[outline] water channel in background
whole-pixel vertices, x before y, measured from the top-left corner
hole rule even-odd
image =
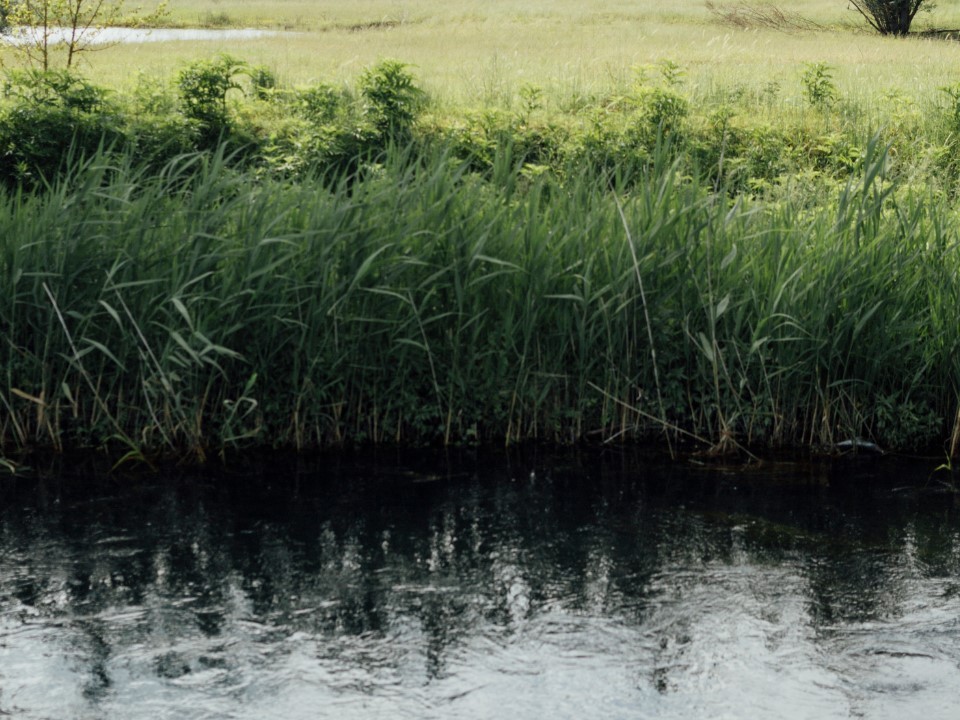
[[[653,462],[631,452],[559,454],[542,451],[513,455],[395,455],[373,458],[331,457],[296,463],[249,462],[242,472],[213,471],[132,477],[65,468],[53,479],[0,477],[0,716],[64,720],[104,718],[250,719],[559,718],[840,718],[957,720],[960,710],[960,502],[929,476],[933,463],[906,464],[889,458],[818,465],[768,465],[755,469],[713,469]]]
[[[292,34],[288,32],[245,28],[145,28],[107,27],[81,32],[84,45],[110,45],[126,43],[134,44],[182,41],[238,41]],[[42,38],[41,29],[16,27],[4,34],[0,34],[0,42],[14,45],[35,44]],[[70,28],[52,27],[47,30],[47,41],[51,46],[68,42],[72,32]]]

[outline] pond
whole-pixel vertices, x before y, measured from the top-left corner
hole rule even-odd
[[[330,456],[290,463],[269,458],[246,462],[242,471],[212,470],[150,475],[101,474],[66,463],[53,478],[0,478],[0,714],[23,718],[496,718],[906,718],[955,720],[960,714],[960,514],[956,496],[930,477],[931,464],[879,460],[724,469],[662,463],[628,451],[556,453],[541,450],[515,454],[391,454],[387,457]]]

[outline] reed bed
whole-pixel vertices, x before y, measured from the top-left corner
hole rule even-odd
[[[807,191],[785,192],[772,202],[737,197],[684,175],[662,150],[627,187],[591,169],[568,173],[536,172],[513,159],[508,143],[498,148],[491,171],[478,173],[440,147],[394,146],[360,169],[281,181],[231,164],[223,151],[180,155],[152,171],[103,153],[78,162],[42,192],[9,191],[0,196],[0,441],[6,450],[108,446],[125,458],[191,454],[198,457],[252,444],[306,449],[346,443],[579,442],[656,438],[709,451],[790,445],[815,446],[861,436],[895,449],[942,444],[956,453],[960,352],[960,251],[956,213],[946,200],[887,177],[887,153],[873,141],[845,185],[814,202]]]

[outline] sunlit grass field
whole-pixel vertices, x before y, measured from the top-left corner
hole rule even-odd
[[[81,68],[100,83],[117,87],[129,86],[140,73],[166,78],[190,60],[225,52],[271,68],[284,83],[299,84],[315,81],[351,82],[363,68],[389,56],[413,65],[421,84],[439,102],[462,106],[511,103],[522,85],[536,84],[551,97],[615,92],[632,81],[636,68],[669,59],[685,69],[688,95],[706,95],[718,88],[762,89],[775,82],[789,98],[806,63],[825,62],[836,69],[836,82],[845,96],[862,103],[896,91],[920,100],[936,94],[941,86],[960,80],[960,43],[919,37],[904,39],[878,37],[843,0],[800,0],[780,5],[788,12],[820,24],[824,30],[799,32],[730,26],[700,0],[676,0],[672,2],[609,0],[587,3],[570,0],[497,0],[483,3],[387,0],[307,2],[303,0],[273,1],[172,0],[168,24],[187,27],[255,27],[284,31],[277,35],[252,41],[147,43],[116,46],[88,54]],[[920,13],[914,29],[960,27],[960,6],[945,5],[931,13]],[[716,1],[720,9],[736,6],[737,2]],[[3,58],[8,66],[16,62],[9,52]]]

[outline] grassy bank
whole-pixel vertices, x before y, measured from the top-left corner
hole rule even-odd
[[[860,172],[816,204],[802,191],[769,203],[731,198],[677,172],[662,154],[626,189],[608,188],[609,178],[590,170],[561,179],[551,173],[532,174],[511,161],[509,145],[498,149],[491,173],[478,173],[443,150],[432,154],[411,145],[391,148],[357,173],[284,181],[229,166],[220,153],[181,156],[150,173],[94,155],[42,193],[6,193],[0,202],[0,323],[9,330],[0,351],[3,447],[113,445],[115,449],[203,454],[246,443],[308,447],[344,442],[495,442],[697,436],[703,445],[825,444],[859,434],[895,448],[948,442],[955,429],[960,371],[960,294],[957,215],[948,202],[886,181],[887,155],[874,144],[867,149]]]
[[[699,3],[678,3],[673,13],[653,7],[495,4],[472,15],[463,7],[378,25],[363,20],[375,5],[339,9],[305,36],[340,59],[330,74],[310,75],[330,59],[294,63],[298,71],[221,55],[187,62],[175,52],[156,54],[173,69],[114,82],[75,74],[8,74],[0,107],[0,275],[0,444],[7,451],[108,445],[116,455],[212,454],[248,444],[308,448],[344,443],[438,443],[652,439],[720,452],[734,447],[825,446],[858,435],[895,450],[934,446],[956,455],[960,438],[960,301],[957,275],[960,88],[953,42],[875,38],[849,28],[841,15],[811,0],[796,9],[818,18],[818,30],[788,31],[728,27]],[[483,37],[513,37],[517,22],[545,39],[487,67]],[[372,51],[368,33],[390,33],[418,67],[390,61],[357,66]],[[595,44],[617,55],[606,65],[557,66],[558,53],[576,65]],[[450,44],[464,49],[474,75],[451,82]],[[638,23],[645,29],[626,56],[603,33],[633,34]],[[132,49],[116,48],[97,56],[130,65]],[[744,69],[761,61],[770,67],[758,75]],[[584,43],[579,54],[556,34]]]

